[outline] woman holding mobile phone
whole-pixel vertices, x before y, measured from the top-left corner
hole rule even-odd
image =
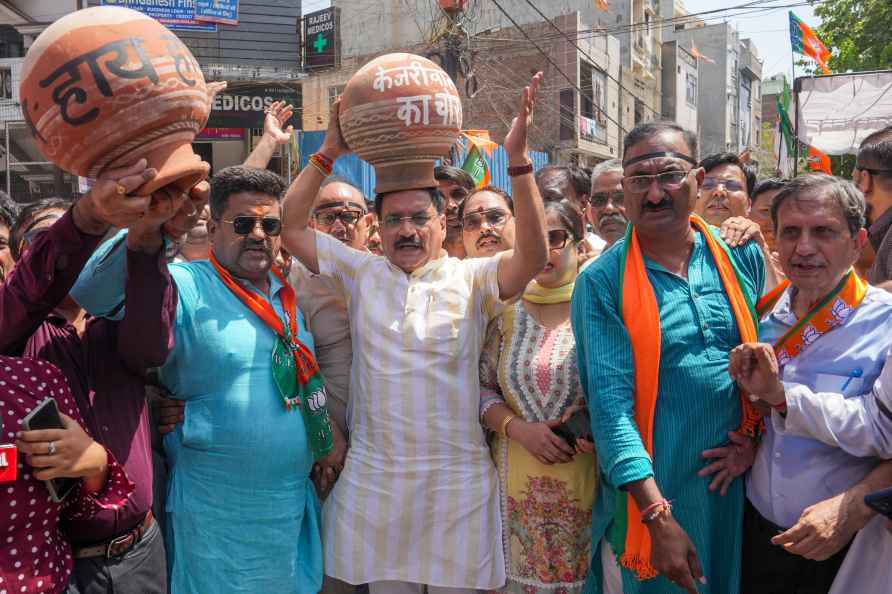
[[[596,494],[598,473],[593,443],[577,439],[575,449],[553,432],[570,410],[583,404],[583,392],[577,369],[575,342],[569,318],[570,300],[579,267],[580,246],[585,234],[582,214],[566,200],[545,203],[549,256],[546,267],[528,286],[522,299],[491,323],[481,361],[481,417],[485,426],[495,433],[493,452],[501,484],[503,538],[508,579],[504,592],[581,592],[592,555],[590,534],[591,512]]]
[[[133,491],[133,485],[106,449],[88,436],[82,428],[80,414],[63,375],[57,368],[43,361],[23,358],[0,356],[0,418],[2,422],[0,442],[8,444],[15,441],[17,458],[15,482],[0,485],[0,591],[50,594],[77,593],[69,581],[73,565],[70,546],[60,529],[60,523],[66,519],[89,517],[100,510],[122,506]],[[21,431],[21,421],[47,398],[53,398],[57,403],[63,428]],[[54,501],[43,482],[64,477],[83,479],[61,502]]]

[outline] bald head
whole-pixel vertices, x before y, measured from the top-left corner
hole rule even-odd
[[[353,185],[345,180],[333,179],[321,187],[314,202],[313,211],[313,226],[320,231],[332,236],[355,249],[365,250],[368,237],[369,217],[365,199],[361,191]]]

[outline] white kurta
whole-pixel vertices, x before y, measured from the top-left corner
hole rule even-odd
[[[480,394],[478,366],[487,324],[503,309],[498,287],[498,258],[466,260],[442,257],[408,275],[381,257],[353,250],[332,238],[316,233],[320,274],[332,278],[342,289],[347,300],[354,351],[348,421],[352,437],[345,466],[323,510],[325,574],[355,584],[392,580],[446,587],[487,589],[500,588],[505,582],[497,476],[478,416]]]

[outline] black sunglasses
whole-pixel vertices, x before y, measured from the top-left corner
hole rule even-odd
[[[281,233],[282,227],[282,222],[280,218],[265,217],[238,216],[231,220],[221,220],[221,222],[232,224],[234,232],[239,235],[248,235],[253,231],[259,222],[264,233],[271,237],[277,236]]]
[[[568,231],[561,229],[555,229],[553,230],[549,230],[547,234],[548,245],[549,249],[556,250],[561,250],[567,245],[570,235]]]

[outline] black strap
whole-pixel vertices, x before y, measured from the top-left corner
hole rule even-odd
[[[673,151],[665,151],[663,152],[658,152],[650,153],[633,158],[623,162],[621,166],[625,167],[643,161],[658,158],[676,158],[684,160],[696,166],[697,161],[690,156],[685,154]]]

